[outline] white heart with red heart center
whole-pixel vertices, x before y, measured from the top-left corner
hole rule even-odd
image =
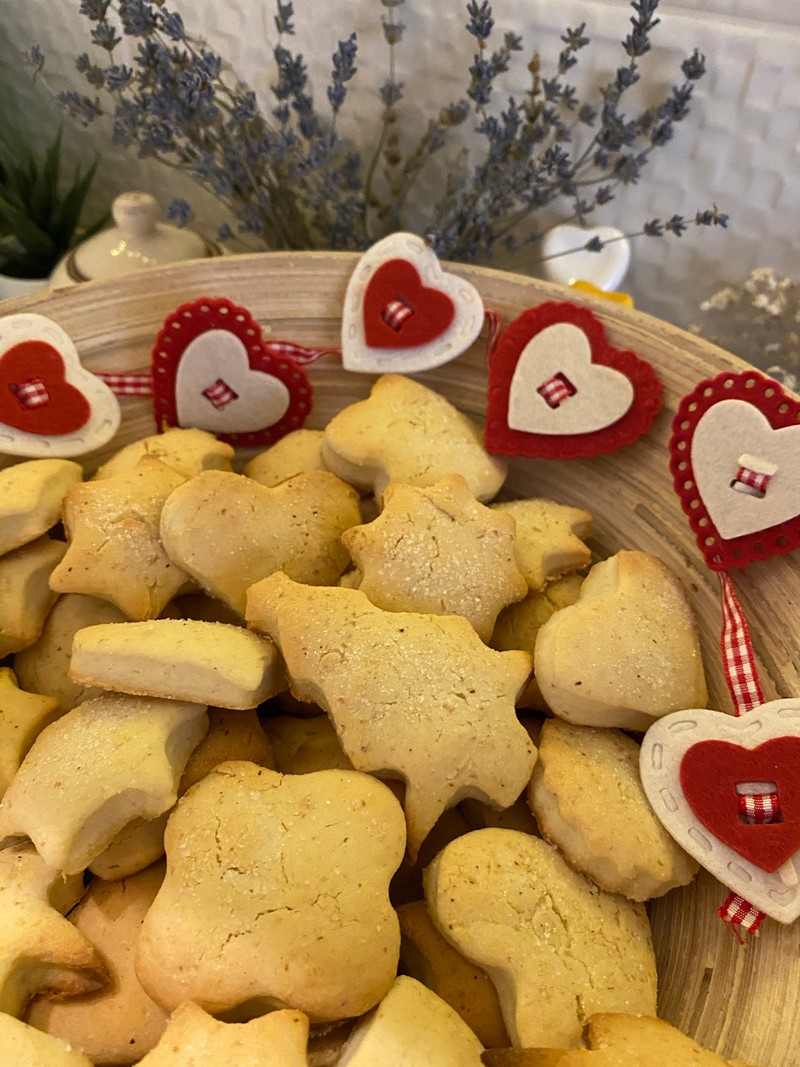
[[[680,779],[681,761],[691,747],[703,741],[723,741],[747,749],[755,749],[766,741],[787,736],[800,736],[800,701],[796,698],[769,702],[737,718],[702,708],[672,713],[655,722],[645,734],[640,755],[640,768],[643,787],[654,812],[673,838],[720,882],[768,915],[786,924],[800,917],[800,853],[796,853],[772,874],[763,870],[713,835],[693,811],[684,795]]]
[[[732,399],[716,403],[706,411],[697,424],[691,442],[691,461],[697,490],[717,531],[725,540],[765,530],[800,515],[800,425],[773,429],[768,420],[757,408],[744,400]],[[746,463],[765,461],[770,470],[777,468],[763,495],[736,491],[733,487],[741,460]]]
[[[634,391],[631,381],[622,373],[612,368],[592,362],[591,344],[583,330],[571,323],[556,323],[538,332],[524,348],[516,365],[509,392],[507,423],[511,429],[528,433],[563,435],[593,432],[612,425],[625,415],[633,403]],[[554,380],[558,375],[574,392],[553,406],[538,390]]]
[[[177,421],[180,426],[191,426],[212,432],[229,434],[253,432],[274,425],[287,413],[291,399],[289,390],[278,377],[250,368],[246,347],[236,335],[224,329],[211,329],[201,334],[189,343],[182,355],[177,370],[175,384]],[[212,391],[220,407],[205,392]],[[231,392],[236,395],[228,400]]]
[[[369,373],[414,373],[435,368],[455,358],[469,348],[481,331],[484,320],[484,306],[480,294],[469,282],[443,270],[435,253],[421,238],[413,234],[398,232],[387,236],[368,249],[357,264],[348,284],[342,315],[342,362],[345,370]],[[440,291],[449,297],[454,306],[454,317],[446,330],[432,341],[412,347],[393,349],[371,347],[366,340],[364,322],[364,301],[371,278],[383,264],[394,259],[406,260],[415,268],[423,286]]]
[[[616,289],[623,280],[630,262],[630,243],[618,229],[608,226],[586,229],[566,224],[553,227],[542,238],[542,267],[547,279],[567,286],[577,280],[585,280],[606,291]],[[599,252],[587,251],[584,245],[596,237],[605,244]]]

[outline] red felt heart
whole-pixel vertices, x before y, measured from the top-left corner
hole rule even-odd
[[[157,425],[162,428],[179,425],[176,385],[181,360],[192,342],[208,331],[226,331],[238,339],[246,354],[247,365],[251,371],[282,384],[288,394],[288,404],[279,419],[265,411],[265,424],[254,430],[211,430],[221,439],[238,447],[264,447],[303,425],[311,409],[312,387],[304,370],[296,361],[269,353],[259,326],[248,310],[222,298],[202,298],[181,306],[166,319],[153,347],[152,370],[154,405]],[[208,410],[230,408],[235,417],[236,405],[240,398],[238,378],[233,389],[225,378],[230,375],[224,352],[220,351],[220,363],[216,369],[205,368],[203,379],[197,382],[196,388],[206,399]]]
[[[88,422],[91,412],[90,404],[81,391],[66,381],[64,360],[59,352],[49,343],[39,340],[25,340],[14,345],[0,356],[0,421],[18,430],[39,435],[62,435],[77,431]]]
[[[364,296],[363,307],[364,334],[367,345],[377,348],[405,349],[428,343],[441,336],[451,324],[455,315],[455,307],[449,296],[442,291],[424,286],[416,268],[407,260],[396,258],[384,262],[371,277]]]
[[[772,873],[800,850],[800,737],[786,736],[766,741],[752,750],[726,741],[704,740],[690,747],[683,756],[680,766],[680,782],[685,798],[695,815],[712,834],[758,867]],[[778,802],[783,822],[750,825],[740,820],[736,786],[747,782],[774,782],[777,787]]]
[[[487,450],[492,453],[565,459],[584,458],[615,450],[634,441],[649,429],[660,408],[662,386],[651,366],[631,351],[616,348],[607,341],[602,323],[590,310],[567,302],[546,302],[521,314],[504,332],[490,361],[487,413],[485,434]],[[612,415],[609,424],[584,432],[539,432],[509,426],[509,407],[517,369],[528,347],[538,335],[559,324],[570,324],[583,332],[589,347],[591,366],[599,368],[610,368],[618,374],[605,378],[625,376],[632,387],[632,401],[621,416]],[[525,388],[539,395],[542,403],[556,409],[559,403],[569,404],[577,390],[570,391],[570,376],[574,373],[565,361],[565,366],[548,371],[544,378],[523,382]],[[558,378],[567,386],[560,398],[547,400],[542,390],[552,385],[558,386]],[[581,403],[592,396],[589,390],[580,389]]]
[[[728,373],[700,382],[690,394],[683,398],[673,421],[670,443],[670,467],[676,492],[708,566],[718,571],[741,567],[773,555],[791,551],[800,546],[797,465],[775,438],[772,444],[754,427],[753,440],[742,430],[742,419],[733,411],[727,428],[702,448],[696,448],[695,434],[704,416],[718,414],[710,411],[717,405],[735,400],[748,415],[747,424],[760,415],[768,431],[791,429],[793,435],[800,423],[800,403],[776,382],[753,370],[736,374]],[[739,458],[754,451],[769,462],[773,446],[777,455],[782,453],[784,462],[767,493],[779,493],[786,504],[780,521],[769,520],[759,524],[758,513],[760,502],[754,494],[748,497],[732,490],[740,469]],[[749,531],[735,536],[725,536],[715,524],[709,505],[698,485],[698,475],[702,475],[707,493],[719,509],[725,493],[730,492],[730,501],[753,514]]]

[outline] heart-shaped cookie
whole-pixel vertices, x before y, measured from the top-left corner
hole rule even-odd
[[[675,488],[708,566],[717,571],[735,568],[800,546],[800,476],[800,403],[772,380],[754,371],[726,374],[702,382],[682,401],[674,420],[670,443],[671,467]]]
[[[394,233],[373,245],[359,261],[348,284],[343,311],[342,340],[342,358],[345,369],[358,372],[377,373],[387,372],[412,373],[437,367],[464,352],[479,335],[484,319],[483,303],[477,290],[466,281],[442,270],[435,252],[420,238],[408,233]]]
[[[52,320],[39,314],[16,314],[0,320],[0,451],[8,454],[35,457],[66,457],[80,455],[104,444],[114,435],[120,423],[120,410],[117,400],[105,384],[82,367],[74,344],[66,332]]]
[[[312,388],[304,371],[295,361],[271,354],[265,346],[259,326],[247,310],[224,299],[203,299],[182,306],[166,319],[153,350],[152,367],[155,412],[158,425],[193,427],[210,431],[226,442],[242,447],[265,446],[303,425],[311,407]]]
[[[793,922],[800,914],[800,787],[796,770],[800,759],[800,699],[771,701],[738,718],[701,708],[676,712],[656,722],[647,732],[641,750],[640,765],[643,787],[657,816],[679,844],[725,885],[765,913],[783,923]],[[740,799],[748,797],[753,808],[778,812],[771,822],[750,821]]]
[[[564,224],[552,228],[543,236],[541,248],[543,270],[549,280],[569,286],[576,280],[587,280],[603,290],[615,290],[625,277],[630,261],[630,243],[621,231],[611,226],[587,228]],[[604,246],[597,252],[587,250],[586,245],[596,239]]]
[[[650,366],[632,352],[615,348],[608,343],[602,323],[590,310],[567,303],[549,302],[523,312],[504,333],[490,362],[486,436],[489,452],[556,458],[587,457],[628,445],[648,429],[660,406],[661,385]]]

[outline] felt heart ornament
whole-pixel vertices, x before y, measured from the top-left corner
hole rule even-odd
[[[788,924],[800,916],[800,775],[800,698],[769,702],[737,718],[701,708],[669,714],[650,727],[641,746],[640,765],[643,787],[657,817],[681,846],[726,886],[771,917]]]
[[[472,285],[453,274],[443,271],[433,250],[420,238],[408,233],[394,233],[373,245],[358,262],[348,284],[343,311],[342,334],[342,362],[346,370],[369,373],[411,373],[432,369],[453,359],[469,348],[482,330],[485,310],[480,295]]]
[[[108,387],[81,365],[77,350],[69,335],[53,319],[37,314],[16,314],[0,319],[0,452],[33,458],[78,456],[100,447],[112,438],[118,429],[121,416],[118,402]]]
[[[552,228],[543,237],[541,247],[542,267],[546,277],[551,281],[569,286],[578,280],[585,280],[606,291],[616,289],[626,275],[630,261],[630,243],[621,231],[611,226],[587,228],[563,224]],[[592,251],[585,247],[595,241],[602,244],[598,251]]]
[[[800,541],[800,403],[772,380],[754,371],[722,375],[701,382],[680,404],[673,422],[670,444],[671,466],[675,489],[709,567],[717,571],[741,567],[753,561],[795,549]]]
[[[607,453],[634,441],[649,428],[660,406],[661,385],[651,366],[630,351],[615,348],[608,343],[601,321],[589,310],[570,303],[549,302],[524,311],[505,331],[490,361],[486,432],[486,448],[492,453],[570,459]]]
[[[242,447],[265,446],[303,425],[311,408],[312,388],[302,367],[291,359],[268,352],[259,326],[247,310],[224,299],[203,298],[178,308],[165,322],[153,348],[152,369],[155,414],[159,425],[201,428],[215,434],[224,441]]]

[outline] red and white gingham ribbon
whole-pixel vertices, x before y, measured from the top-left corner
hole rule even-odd
[[[763,496],[765,494],[772,477],[769,473],[757,471],[744,466],[739,466],[737,472],[733,488],[738,488],[738,486],[746,486],[756,490],[758,494]]]
[[[764,793],[762,794],[747,794],[739,796],[739,812],[746,822],[753,825],[762,825],[778,821],[780,817],[779,801],[777,793]]]
[[[576,390],[572,383],[562,374],[558,374],[547,380],[538,387],[536,391],[539,395],[543,397],[550,408],[554,409],[559,407],[562,402],[575,394]]]
[[[763,704],[764,700],[757,672],[752,644],[746,621],[729,576],[720,572],[719,577],[721,589],[723,623],[721,637],[721,648],[727,683],[732,696],[736,715],[741,715]],[[739,929],[755,934],[766,915],[738,894],[730,893],[716,914],[727,923],[739,942],[743,943]],[[752,807],[752,822],[767,823],[780,817],[777,798],[774,794],[740,796],[740,810],[748,817],[747,807]]]
[[[394,331],[399,332],[402,326],[407,319],[414,315],[414,310],[402,297],[398,297],[393,300],[382,310],[381,315],[382,320]]]
[[[238,398],[238,395],[223,379],[219,378],[212,384],[202,391],[202,395],[212,403],[216,409],[220,410]]]
[[[116,396],[151,396],[153,392],[152,376],[149,372],[133,373],[117,373],[95,372],[96,377],[101,379]]]
[[[22,383],[14,383],[9,387],[25,410],[45,406],[50,402],[50,395],[44,383],[41,379],[34,378]]]

